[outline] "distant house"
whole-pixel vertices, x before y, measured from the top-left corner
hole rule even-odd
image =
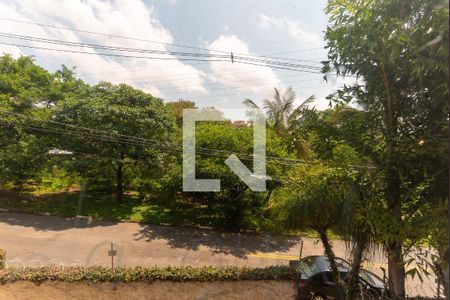
[[[251,125],[252,124],[244,120],[235,120],[237,121],[233,121],[232,124],[235,127],[247,127]]]

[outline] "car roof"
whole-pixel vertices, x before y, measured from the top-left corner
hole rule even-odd
[[[316,264],[319,270],[322,271],[326,271],[330,270],[330,264],[327,256],[321,255],[323,256],[316,255],[312,255],[314,256],[308,256],[301,259],[303,261],[308,261],[308,264]],[[350,263],[343,259],[339,257],[335,257],[335,259],[338,269],[342,269],[344,271],[348,271],[350,268]]]

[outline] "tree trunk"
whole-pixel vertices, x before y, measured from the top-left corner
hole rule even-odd
[[[396,297],[403,298],[405,297],[405,272],[402,247],[402,238],[398,236],[397,239],[393,238],[393,240],[389,241],[387,245],[388,255],[388,269],[390,289]],[[402,225],[400,193],[399,186],[400,188],[400,178],[398,173],[391,164],[386,174],[387,186],[386,195],[390,213],[394,221],[394,225],[400,235],[400,229]]]
[[[402,225],[401,206],[401,195],[400,190],[401,182],[400,175],[396,167],[398,160],[397,154],[398,128],[398,119],[396,113],[396,94],[393,88],[390,84],[389,73],[386,67],[386,59],[382,59],[380,66],[382,71],[384,87],[386,92],[386,100],[383,104],[384,108],[384,118],[386,129],[385,137],[386,141],[386,156],[385,173],[386,189],[385,194],[390,214],[394,221],[395,230],[397,229],[387,244],[388,252],[388,269],[390,288],[396,297],[404,298],[405,294],[405,272],[402,253],[402,245],[403,239],[400,235]]]
[[[443,278],[444,294],[446,298],[444,299],[450,299],[450,266],[447,262],[443,267]]]
[[[405,267],[403,261],[402,241],[400,237],[398,240],[394,240],[390,241],[387,246],[388,254],[388,271],[390,288],[394,295],[400,298],[405,298]],[[388,181],[388,193],[387,193],[390,212],[394,220],[396,228],[401,228],[401,222],[402,222],[400,197],[399,186],[400,182],[396,180]]]
[[[333,252],[331,243],[326,233],[326,230],[324,230],[319,232],[320,236],[323,246],[324,246],[325,254],[328,258],[330,265],[332,275],[335,282],[339,282],[340,278],[336,263],[335,262],[335,257],[334,252]]]
[[[117,166],[117,196],[117,203],[120,204],[123,202],[123,162],[124,156],[123,152],[120,152],[120,159]]]
[[[393,242],[388,245],[388,263],[389,285],[390,289],[396,297],[401,298],[405,298],[405,272],[402,254],[402,248],[400,242]]]
[[[449,276],[450,268],[448,262],[449,251],[446,244],[442,244],[438,246],[438,252],[441,263],[439,264],[439,268],[437,269],[438,273],[439,280],[440,280],[443,287],[445,298],[446,299],[450,299],[450,280]]]
[[[355,243],[353,251],[353,259],[351,267],[347,279],[348,293],[346,298],[350,300],[359,298],[359,288],[358,281],[361,263],[363,258],[363,254],[367,244],[367,239],[368,238],[364,237]]]
[[[264,201],[265,203],[269,203],[270,198],[273,192],[273,191],[272,187],[271,189],[269,189]]]
[[[323,231],[319,231],[320,236],[323,246],[324,246],[325,254],[328,258],[330,265],[332,276],[334,281],[338,284],[340,296],[338,299],[346,299],[345,295],[346,295],[344,286],[342,281],[341,280],[340,276],[335,260],[335,256],[332,247],[332,245],[327,235],[326,230],[321,230]]]

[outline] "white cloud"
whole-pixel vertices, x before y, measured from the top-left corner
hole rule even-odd
[[[274,28],[286,30],[288,33],[300,43],[301,43],[308,47],[318,47],[323,46],[323,42],[321,37],[302,28],[302,26],[300,22],[292,20],[288,18],[279,18],[271,16],[268,16],[264,14],[259,14],[259,24],[261,29],[268,30]]]
[[[18,47],[9,45],[1,45],[0,43],[0,55],[6,54],[10,54],[12,57],[17,58],[23,55],[23,53]]]
[[[5,3],[0,3],[0,9],[3,17],[28,21],[99,32],[114,35],[127,36],[166,43],[173,43],[173,38],[169,31],[163,27],[157,19],[153,8],[144,4],[142,0],[112,1],[90,0],[15,0]],[[47,64],[65,64],[69,66],[75,66],[78,74],[95,82],[105,80],[117,83],[127,83],[159,95],[159,87],[173,87],[181,91],[192,92],[205,92],[204,84],[205,74],[192,66],[177,60],[151,60],[132,58],[115,58],[103,56],[79,54],[41,50],[35,50],[31,52],[27,50],[26,53],[35,55],[39,63],[43,62]],[[161,50],[168,50],[166,45],[128,39],[113,38],[112,36],[96,35],[83,32],[74,32],[66,30],[5,21],[0,21],[1,31],[22,35],[26,35],[77,42],[86,42],[97,44],[135,48],[141,48]],[[8,47],[2,46],[0,50],[17,56],[23,52],[16,47]],[[31,41],[30,45],[50,48],[67,49],[67,47],[58,45],[50,45]],[[190,80],[186,81],[172,80],[179,73],[190,73]],[[72,49],[89,52],[103,52],[90,47]],[[22,41],[1,39],[6,42],[26,44]],[[151,56],[146,53],[137,56]],[[136,53],[123,53],[129,55],[136,55]],[[173,58],[173,56],[167,55],[164,57]]]
[[[213,81],[221,83],[228,87],[236,88],[240,90],[256,93],[262,93],[267,94],[267,90],[272,90],[274,86],[281,86],[281,81],[280,80],[273,70],[267,67],[256,66],[237,62],[233,63],[229,62],[210,62],[210,67],[213,73],[210,79]],[[217,50],[236,53],[236,54],[253,55],[250,51],[247,44],[234,35],[222,35],[208,45],[208,49],[213,50]]]

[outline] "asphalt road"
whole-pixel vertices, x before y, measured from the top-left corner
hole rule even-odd
[[[19,266],[38,266],[46,264],[55,264],[64,266],[77,265],[111,265],[111,257],[107,255],[113,241],[116,251],[115,266],[191,265],[196,266],[208,265],[262,266],[288,264],[289,259],[297,259],[300,251],[300,240],[296,238],[279,237],[268,234],[261,235],[217,232],[205,229],[180,228],[132,223],[105,222],[82,219],[0,212],[0,248],[7,250],[7,264]],[[435,290],[433,280],[421,284],[417,279],[407,281],[408,294],[433,295]],[[303,238],[303,256],[318,254],[323,254],[322,244],[313,238]],[[383,255],[374,252],[364,267],[382,276],[380,266],[387,269]],[[337,256],[348,257],[344,241],[333,241],[333,247]]]

